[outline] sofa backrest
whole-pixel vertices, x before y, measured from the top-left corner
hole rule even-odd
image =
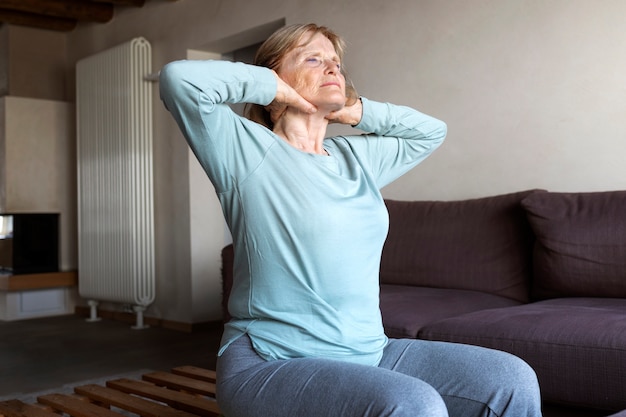
[[[234,266],[234,247],[232,243],[222,248],[221,255],[221,268],[222,290],[222,302],[221,302],[223,321],[224,323],[228,322],[231,318],[228,308],[228,303],[233,284]]]
[[[386,200],[390,218],[390,229],[382,254],[380,277],[381,283],[472,290],[494,294],[524,302],[528,302],[532,269],[531,257],[534,238],[525,213],[520,204],[521,200],[536,191],[528,190],[515,193],[460,201],[408,201]]]
[[[557,297],[611,297],[622,298],[626,297],[626,191],[609,191],[605,192],[575,193],[538,192],[528,196],[521,203],[527,212],[530,224],[537,238],[534,251],[534,279],[531,293],[534,298],[541,299]]]

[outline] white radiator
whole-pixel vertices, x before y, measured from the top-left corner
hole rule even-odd
[[[155,299],[153,193],[152,87],[146,79],[151,70],[151,46],[143,37],[78,61],[76,71],[78,190],[78,243],[79,293],[92,307],[91,320],[97,320],[95,309],[99,300],[132,305],[137,315],[137,328],[143,327],[143,310]]]

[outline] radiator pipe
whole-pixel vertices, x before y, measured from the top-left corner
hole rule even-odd
[[[99,303],[98,301],[94,300],[88,300],[88,304],[90,308],[90,315],[88,319],[85,320],[88,322],[96,322],[101,320],[98,316],[97,311],[97,307]]]
[[[144,318],[143,313],[147,307],[136,305],[134,307],[133,305],[133,310],[136,314],[136,322],[135,326],[133,326],[130,328],[137,330],[149,328],[149,326],[144,324]]]

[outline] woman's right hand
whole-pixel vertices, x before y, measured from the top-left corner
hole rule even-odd
[[[289,106],[305,113],[311,114],[316,112],[317,108],[312,104],[303,98],[299,93],[283,80],[278,75],[275,71],[273,71],[277,81],[277,91],[275,99],[265,108],[270,112],[271,120],[275,123],[282,115]]]

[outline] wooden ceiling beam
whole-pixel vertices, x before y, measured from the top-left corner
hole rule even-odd
[[[29,13],[18,12],[10,10],[0,9],[0,22],[3,22],[19,26],[24,26],[56,31],[71,31],[77,26],[77,20],[71,19],[52,17],[45,16]]]
[[[79,0],[2,0],[0,7],[6,10],[12,10],[16,12],[20,12],[85,21],[104,23],[112,20],[114,8],[111,2],[104,3],[94,2],[87,2]]]
[[[93,2],[102,3],[111,3],[115,5],[125,6],[142,7],[144,6],[145,0],[92,0]]]

